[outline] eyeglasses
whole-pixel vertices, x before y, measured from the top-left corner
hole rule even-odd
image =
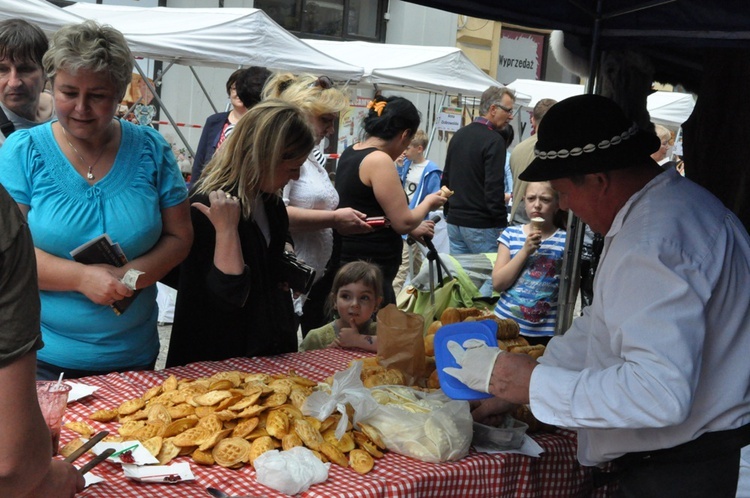
[[[319,87],[324,90],[334,88],[334,83],[329,77],[325,76],[320,76],[317,80],[309,85],[309,87]]]
[[[496,107],[510,114],[513,114],[514,110],[512,107],[507,107],[499,103],[494,103],[495,107]]]

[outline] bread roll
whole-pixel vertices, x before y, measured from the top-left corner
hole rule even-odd
[[[500,349],[507,350],[513,347],[522,346],[529,346],[528,342],[524,337],[520,336],[512,339],[498,339],[498,345]]]
[[[424,338],[424,343],[425,355],[428,356],[433,356],[435,355],[434,344],[434,340],[435,336],[436,335],[432,334],[430,335],[426,335]]]
[[[453,307],[447,307],[443,312],[440,318],[440,322],[444,325],[452,324],[454,323],[458,323],[462,321],[460,312],[457,308]]]
[[[441,321],[439,320],[434,320],[429,326],[426,332],[426,335],[432,335],[436,333],[439,328],[443,325]]]
[[[442,186],[438,192],[438,194],[444,197],[448,198],[454,194],[454,191],[450,190],[447,186]]]

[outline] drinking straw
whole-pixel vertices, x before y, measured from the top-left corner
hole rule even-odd
[[[58,391],[61,386],[62,380],[63,380],[64,372],[61,372],[58,379],[56,386],[55,387]]]

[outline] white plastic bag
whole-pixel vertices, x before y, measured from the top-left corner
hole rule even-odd
[[[455,461],[467,455],[471,444],[473,423],[468,402],[450,399],[441,391],[425,392],[402,386],[383,386],[372,389],[373,397],[381,404],[371,417],[365,421],[379,430],[386,447],[390,450],[413,458],[432,463]]]
[[[361,380],[362,362],[356,361],[349,369],[335,373],[330,393],[321,390],[312,393],[306,400],[302,408],[302,414],[315,417],[322,422],[336,410],[342,415],[336,428],[335,435],[339,440],[344,435],[349,421],[345,404],[350,403],[354,411],[353,425],[367,418],[379,407],[378,403],[372,396],[369,389],[365,388]]]
[[[295,447],[285,451],[272,450],[259,455],[252,464],[256,471],[256,478],[259,483],[289,495],[294,495],[306,491],[310,486],[327,480],[330,463],[323,464],[309,449],[303,447]]]

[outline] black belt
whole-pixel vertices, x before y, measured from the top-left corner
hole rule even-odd
[[[738,450],[750,444],[750,423],[735,429],[705,433],[693,440],[671,448],[640,452],[628,453],[612,461],[612,471],[603,471],[594,467],[594,487],[599,487],[618,479],[621,473],[626,469],[647,463],[690,462],[710,459],[729,452]]]

